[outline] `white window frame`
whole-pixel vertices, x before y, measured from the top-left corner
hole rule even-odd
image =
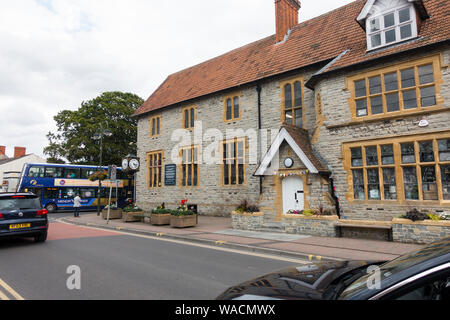
[[[401,42],[412,39],[417,37],[418,33],[416,13],[413,5],[409,4],[410,5],[404,5],[387,10],[377,15],[366,18],[367,41],[367,45],[368,51],[376,49]],[[399,16],[400,11],[409,7],[410,13],[410,20],[400,23]],[[411,36],[407,38],[401,39],[401,33],[400,31],[402,26],[409,25],[407,24],[411,24]],[[384,27],[384,16],[392,13],[394,13],[394,25],[389,27]],[[386,43],[386,39],[385,34],[387,31],[395,29],[396,37],[396,41]],[[380,30],[372,32],[370,30],[370,23],[375,19],[379,19],[380,26]],[[378,46],[372,46],[372,36],[377,34],[381,34],[381,44]]]

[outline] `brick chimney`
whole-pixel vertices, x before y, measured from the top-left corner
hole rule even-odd
[[[15,147],[14,150],[14,158],[18,158],[26,155],[26,148],[22,147]]]
[[[301,4],[299,0],[275,0],[276,29],[276,43],[283,41],[289,30],[293,27],[298,24],[298,14],[300,7],[301,9]]]
[[[2,155],[6,155],[6,147],[4,146],[0,146],[0,157]]]

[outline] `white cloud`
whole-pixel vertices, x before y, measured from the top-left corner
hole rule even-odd
[[[12,157],[14,146],[25,146],[28,152],[43,155],[42,149],[47,145],[46,133],[56,130],[53,118],[60,110],[75,109],[84,101],[92,99],[103,92],[116,90],[136,93],[145,99],[155,90],[168,75],[274,33],[275,27],[274,0],[202,0],[180,1],[132,0],[17,0],[3,1],[0,17],[0,145],[6,145],[8,155]],[[352,0],[303,0],[299,21],[304,21],[350,2]]]

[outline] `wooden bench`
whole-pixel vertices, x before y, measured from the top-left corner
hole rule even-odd
[[[338,237],[342,237],[342,228],[356,228],[375,229],[384,230],[388,231],[388,239],[389,241],[393,241],[392,236],[392,226],[391,222],[379,222],[359,220],[343,220],[338,222],[337,221],[336,226],[338,233]]]

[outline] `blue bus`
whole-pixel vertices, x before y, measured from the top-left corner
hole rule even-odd
[[[43,206],[47,209],[49,213],[66,210],[73,210],[73,199],[78,193],[82,200],[82,206],[81,210],[96,210],[98,202],[97,198],[98,190],[98,181],[91,181],[88,179],[91,174],[99,170],[99,166],[58,164],[26,163],[23,168],[19,183],[17,188],[17,192],[31,192],[37,195],[41,199]],[[119,207],[125,207],[128,199],[133,198],[133,180],[125,175],[120,168],[117,168],[117,182],[112,183],[113,188],[112,195],[112,202],[116,202]],[[104,179],[100,193],[100,207],[102,208],[108,204],[111,182]],[[108,170],[108,167],[102,167],[102,170]]]

